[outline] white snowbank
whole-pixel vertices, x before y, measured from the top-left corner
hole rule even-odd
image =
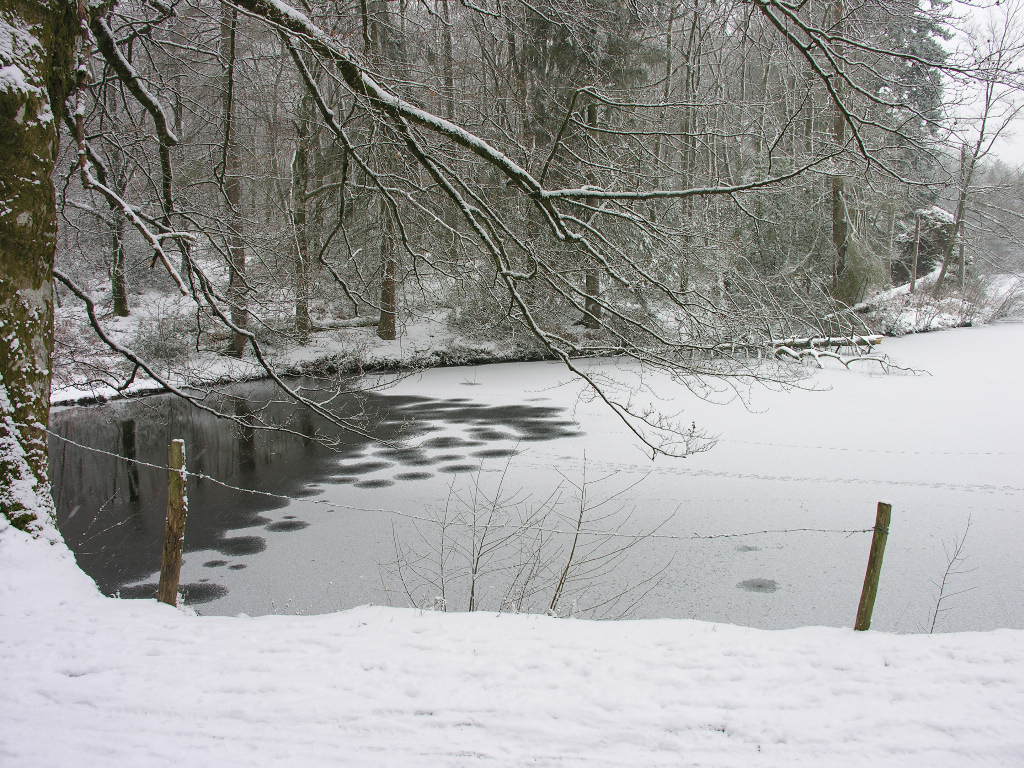
[[[323,616],[197,617],[148,601],[118,601],[101,597],[62,545],[33,540],[0,522],[0,675],[5,693],[0,699],[0,763],[11,768],[59,766],[398,766],[667,766],[1007,766],[1024,764],[1024,631],[908,636],[823,628],[769,631],[690,621],[593,622],[491,614],[446,614],[368,607]]]
[[[447,310],[435,309],[404,319],[399,338],[388,342],[377,337],[375,327],[328,327],[313,333],[305,345],[290,342],[279,346],[264,343],[263,352],[278,372],[296,372],[330,362],[353,373],[372,370],[437,366],[438,360],[515,359],[519,354],[512,343],[483,341],[466,337],[450,325]],[[222,355],[226,340],[216,345],[204,339],[203,349],[196,351],[189,333],[195,306],[183,297],[169,297],[153,292],[145,296],[129,317],[109,317],[102,320],[103,328],[113,339],[156,365],[159,372],[174,387],[197,387],[226,382],[266,378],[266,372],[249,350],[241,360]],[[140,371],[123,387],[132,367],[104,346],[86,324],[84,310],[77,304],[58,308],[58,341],[55,356],[51,401],[57,405],[163,391],[163,386]],[[169,341],[181,354],[172,362],[161,361],[159,353],[139,347],[140,339],[169,331],[183,335],[179,342]]]
[[[895,336],[959,327],[985,324],[1005,314],[1020,297],[1024,288],[1024,278],[1014,274],[996,274],[984,276],[964,293],[954,292],[941,298],[930,295],[942,269],[937,266],[934,270],[916,281],[916,293],[910,293],[910,282],[879,293],[853,307],[854,311],[867,315],[869,324],[875,331]]]

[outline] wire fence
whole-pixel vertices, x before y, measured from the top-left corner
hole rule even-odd
[[[445,520],[444,524],[451,525],[502,530],[513,529],[529,532],[563,535],[585,535],[630,540],[669,540],[682,541],[728,539],[774,534],[811,533],[853,535],[873,532],[873,528],[827,528],[805,527],[708,534],[673,534],[654,531],[635,532],[584,528],[562,529],[556,527],[521,525],[506,521],[486,523],[452,520]],[[302,497],[303,503],[344,511],[385,514],[418,522],[439,524],[438,518],[391,508],[371,507],[344,504],[328,500]],[[114,452],[86,445],[50,430],[46,430],[51,437],[77,448],[139,466],[166,472],[179,471],[166,465],[126,457]],[[292,496],[231,484],[205,473],[184,469],[183,474],[187,477],[212,483],[229,490],[289,502],[298,501]],[[710,476],[758,477],[742,473],[716,473]]]

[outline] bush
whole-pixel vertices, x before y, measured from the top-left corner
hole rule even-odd
[[[189,357],[193,347],[192,330],[193,319],[187,307],[170,298],[160,297],[140,304],[138,312],[139,320],[131,347],[144,360],[164,369]]]

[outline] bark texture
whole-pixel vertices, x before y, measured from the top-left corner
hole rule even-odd
[[[0,64],[5,76],[0,82],[0,396],[0,496],[0,511],[18,528],[32,530],[42,509],[53,508],[48,499],[47,444],[45,429],[48,422],[53,331],[53,296],[52,273],[56,241],[56,204],[51,179],[58,148],[57,126],[71,81],[77,24],[73,5],[59,1],[6,0],[0,8]],[[32,477],[23,477],[26,466]]]

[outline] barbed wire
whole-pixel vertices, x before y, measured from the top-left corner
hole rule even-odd
[[[387,514],[414,521],[431,524],[494,530],[521,530],[525,532],[546,533],[560,535],[581,535],[612,539],[689,541],[740,538],[753,536],[798,533],[812,533],[852,535],[872,532],[874,528],[843,529],[806,527],[782,529],[767,529],[752,531],[712,534],[677,534],[659,533],[655,531],[637,533],[579,528],[567,529],[530,525],[518,525],[512,522],[484,523],[452,519],[440,520],[436,518],[388,508],[373,508],[342,504],[325,499],[296,498],[288,495],[234,485],[207,474],[190,470],[173,470],[168,466],[126,457],[114,452],[87,445],[47,429],[50,436],[75,447],[137,465],[167,472],[183,472],[188,477],[208,481],[226,489],[295,503],[301,501],[308,504],[349,511]]]

